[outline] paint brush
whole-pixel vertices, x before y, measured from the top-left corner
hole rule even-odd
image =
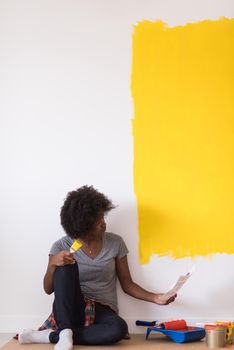
[[[75,240],[70,248],[70,253],[74,253],[79,250],[82,246],[82,244],[79,240]]]

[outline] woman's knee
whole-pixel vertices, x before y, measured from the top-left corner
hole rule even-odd
[[[109,337],[110,343],[114,343],[119,341],[123,339],[126,335],[128,332],[128,326],[124,319],[123,319],[119,317],[115,317],[110,324],[108,334],[109,332]]]
[[[75,264],[71,264],[62,266],[57,266],[55,271],[54,278],[64,278],[69,277],[69,278],[73,275],[77,273],[78,273],[78,267],[77,263],[73,263]]]
[[[56,268],[54,276],[54,289],[55,291],[60,290],[60,291],[67,287],[69,285],[73,285],[75,280],[76,282],[78,279],[78,267],[76,263],[71,265],[60,266],[56,267]]]

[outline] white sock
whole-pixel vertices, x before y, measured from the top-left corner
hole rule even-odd
[[[59,340],[57,344],[55,345],[54,349],[57,350],[72,350],[73,346],[73,333],[71,329],[63,329],[59,334]]]
[[[50,329],[46,329],[41,331],[35,330],[24,330],[23,332],[19,334],[18,339],[18,340],[20,344],[33,343],[50,343],[49,338],[49,334],[54,330]]]

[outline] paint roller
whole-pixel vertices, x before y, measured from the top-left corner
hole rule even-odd
[[[146,321],[137,320],[136,323],[136,325],[141,326],[145,326],[152,327],[169,330],[187,330],[188,328],[187,324],[185,320],[175,320],[164,322],[157,324],[157,321],[148,322]]]

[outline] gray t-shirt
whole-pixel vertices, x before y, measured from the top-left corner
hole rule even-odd
[[[115,259],[120,259],[128,254],[128,250],[124,241],[119,235],[108,232],[105,232],[103,238],[103,245],[102,249],[97,257],[93,259],[86,255],[82,249],[80,249],[74,253],[74,257],[78,264],[81,289],[85,297],[107,305],[115,311],[118,312],[116,285],[116,272]],[[67,236],[64,236],[53,244],[50,251],[50,255],[54,255],[63,250],[69,250],[74,240]]]

